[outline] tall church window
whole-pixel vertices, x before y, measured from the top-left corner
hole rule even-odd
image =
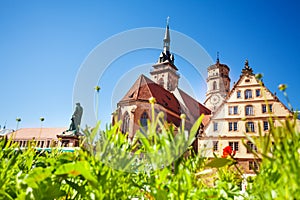
[[[122,128],[122,132],[125,133],[129,131],[129,127],[130,119],[128,112],[127,112],[124,114]]]
[[[252,98],[252,90],[248,90],[250,89],[246,90],[245,91],[245,99],[249,99]]]
[[[215,80],[213,83],[213,90],[217,90],[217,84]]]
[[[141,127],[146,128],[147,126],[147,122],[148,116],[147,112],[143,112],[141,116],[140,121]]]

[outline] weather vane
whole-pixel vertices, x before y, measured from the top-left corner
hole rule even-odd
[[[167,25],[169,25],[169,21],[170,17],[168,15],[167,20]]]

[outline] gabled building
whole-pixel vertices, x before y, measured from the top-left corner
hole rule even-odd
[[[178,127],[179,127],[181,122],[180,115],[185,113],[186,117],[186,128],[190,129],[191,127],[201,114],[209,115],[211,114],[210,110],[179,88],[178,84],[180,76],[174,62],[174,56],[170,51],[170,33],[169,26],[167,23],[165,34],[163,41],[163,49],[156,64],[153,65],[153,68],[150,73],[151,79],[147,78],[144,74],[140,76],[122,99],[118,102],[116,115],[112,118],[118,120],[122,120],[122,124],[121,131],[128,134],[129,139],[133,139],[136,132],[140,127],[147,127],[147,119],[151,119],[151,106],[148,100],[152,97],[156,98],[155,109],[156,113],[163,112],[166,121]]]
[[[246,62],[239,79],[228,94],[223,103],[213,114],[208,124],[205,128],[203,137],[199,138],[199,148],[207,150],[202,152],[205,156],[212,157],[214,152],[218,155],[222,155],[223,148],[230,145],[232,149],[236,151],[235,157],[244,170],[245,173],[252,173],[254,168],[258,167],[254,161],[253,154],[241,143],[244,139],[248,146],[254,150],[256,150],[256,146],[254,144],[247,140],[246,135],[254,137],[259,135],[259,126],[264,133],[267,133],[270,128],[268,120],[271,116],[275,122],[275,126],[279,125],[279,121],[285,120],[287,116],[292,116],[292,112],[262,83],[257,80],[247,60]]]

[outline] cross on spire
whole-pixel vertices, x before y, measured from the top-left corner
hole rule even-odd
[[[219,52],[217,52],[217,63],[219,63]]]
[[[170,17],[168,15],[167,20],[167,26],[169,26],[169,21]]]

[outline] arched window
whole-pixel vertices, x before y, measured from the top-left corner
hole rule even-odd
[[[249,99],[252,98],[252,90],[248,90],[250,89],[246,90],[245,91],[245,99]]]
[[[217,84],[215,80],[213,83],[213,90],[216,90],[217,88]]]
[[[253,106],[251,105],[247,105],[245,108],[245,114],[246,116],[250,116],[254,115],[254,113]]]
[[[147,130],[147,123],[148,115],[146,111],[144,111],[141,116],[140,119],[140,127],[141,125],[140,129],[141,133],[146,134]]]
[[[147,123],[148,115],[146,111],[142,113],[140,120],[141,127],[145,127],[143,128],[147,127]]]
[[[125,133],[129,131],[129,126],[130,118],[128,113],[127,111],[124,115],[123,120],[122,129],[122,133]]]

